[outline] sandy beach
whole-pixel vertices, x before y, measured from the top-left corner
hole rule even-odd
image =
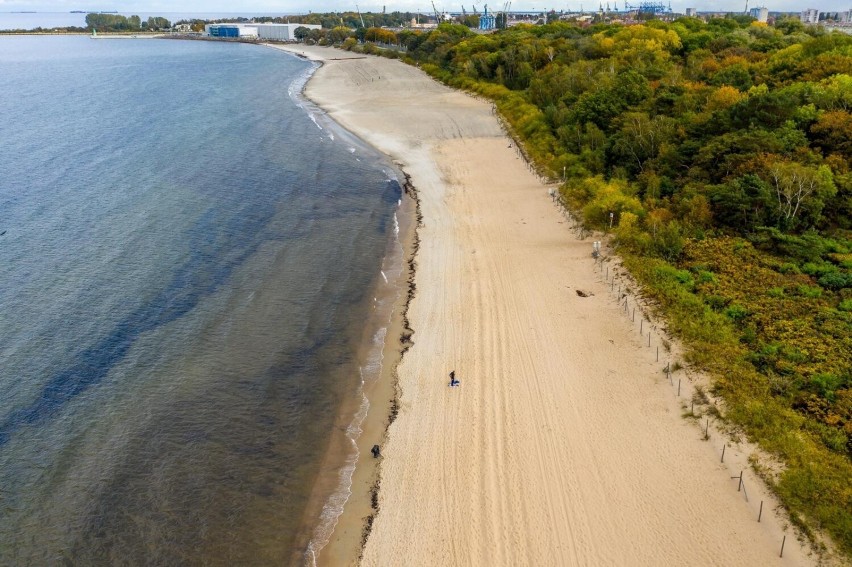
[[[704,420],[685,419],[691,385],[679,397],[661,369],[677,356],[661,347],[661,335],[639,335],[639,320],[625,314],[624,301],[602,268],[594,266],[591,239],[580,240],[541,182],[530,171],[500,127],[490,104],[440,85],[415,68],[393,60],[355,55],[329,48],[298,46],[288,49],[325,63],[308,84],[306,94],[342,125],[391,157],[409,176],[419,195],[422,213],[415,276],[416,293],[407,310],[414,343],[397,367],[399,412],[381,444],[379,507],[359,562],[374,565],[815,565],[748,466],[748,448],[731,444],[723,464],[719,458],[725,440],[711,427],[710,440],[704,441]],[[336,564],[357,561],[324,549],[319,563]],[[362,517],[341,518],[340,530],[360,533]],[[743,468],[748,501],[734,478]],[[449,372],[454,370],[461,386],[448,388]],[[758,502],[764,501],[762,521],[757,523]],[[778,557],[786,533],[784,557]]]

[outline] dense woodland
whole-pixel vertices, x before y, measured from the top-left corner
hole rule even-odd
[[[146,31],[155,31],[163,29],[168,29],[172,26],[167,19],[162,17],[150,17],[144,21],[137,15],[126,16],[116,14],[90,13],[86,15],[86,23],[87,29],[105,32],[123,32]]]
[[[609,230],[610,213],[614,213],[613,234],[620,256],[667,318],[670,330],[688,345],[687,363],[712,374],[721,405],[703,404],[702,412],[722,416],[735,435],[743,432],[786,465],[782,472],[754,463],[808,534],[817,527],[826,531],[846,554],[852,553],[852,36],[802,26],[797,20],[782,20],[768,27],[743,16],[705,21],[684,18],[671,23],[650,20],[642,25],[596,25],[584,28],[568,23],[516,27],[488,35],[473,34],[466,26],[445,24],[430,32],[361,29],[342,46],[417,63],[439,80],[492,99],[538,169],[562,182],[561,196],[590,229]],[[381,50],[371,41],[396,47]]]

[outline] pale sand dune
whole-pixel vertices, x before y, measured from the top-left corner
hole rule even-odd
[[[307,95],[330,112],[337,121],[401,163],[419,192],[423,214],[416,277],[416,295],[408,310],[415,341],[398,368],[401,393],[399,416],[389,430],[381,465],[380,509],[363,553],[364,565],[796,565],[812,563],[789,530],[783,559],[779,559],[782,525],[747,472],[752,503],[746,503],[729,476],[739,473],[720,464],[716,444],[702,441],[698,426],[681,417],[681,407],[653,355],[592,266],[590,241],[578,241],[542,187],[509,146],[487,104],[437,84],[416,69],[381,58],[329,61],[308,84]],[[345,52],[298,47],[315,58],[346,57]],[[756,502],[760,497],[766,501],[762,523],[756,523]],[[446,387],[450,369],[462,380],[459,388]],[[590,298],[578,297],[577,288],[594,293]]]

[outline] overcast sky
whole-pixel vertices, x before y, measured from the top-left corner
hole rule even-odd
[[[192,12],[295,13],[340,11],[355,10],[356,1],[362,11],[381,12],[383,5],[373,0],[328,0],[317,2],[305,0],[247,0],[241,3],[228,0],[0,0],[0,12],[27,10],[54,12],[66,12],[72,10],[112,10],[128,14],[132,12]],[[757,0],[748,0],[751,7],[765,5],[772,11],[800,11],[806,8],[816,8],[822,11],[842,11],[852,9],[852,0],[771,0],[764,2]],[[746,0],[671,0],[673,11],[683,12],[686,7],[694,7],[701,11],[743,11]],[[580,10],[581,0],[572,0],[567,2],[519,0],[512,3],[511,10]],[[431,0],[400,0],[394,3],[389,1],[386,5],[388,11],[431,11]],[[461,0],[436,0],[435,5],[441,10],[457,12],[461,10]],[[586,11],[598,8],[600,0],[584,0],[581,5]],[[499,10],[504,4],[500,0],[489,3],[491,10]],[[470,0],[465,0],[465,9],[470,10],[473,6]],[[615,0],[619,8],[623,10],[624,0]],[[476,5],[479,11],[486,2],[481,0]],[[637,4],[642,0],[632,0]]]

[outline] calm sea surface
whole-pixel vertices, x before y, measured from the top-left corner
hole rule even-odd
[[[86,13],[54,12],[18,12],[0,11],[0,30],[30,30],[40,27],[46,29],[61,27],[86,27],[85,21]],[[202,19],[200,20],[228,19],[240,17],[249,18],[263,16],[282,17],[290,14],[276,12],[264,13],[242,13],[206,12],[202,13],[186,12],[121,12],[124,16],[139,15],[144,22],[150,17],[164,17],[173,23],[183,20]]]
[[[393,233],[400,190],[387,165],[353,140],[324,126],[322,115],[287,91],[298,92],[311,66],[278,51],[254,46],[160,40],[94,40],[84,37],[0,37],[0,370],[0,565],[226,564],[284,564],[301,555],[304,511],[342,402],[357,395],[361,379],[355,360],[376,279]]]

